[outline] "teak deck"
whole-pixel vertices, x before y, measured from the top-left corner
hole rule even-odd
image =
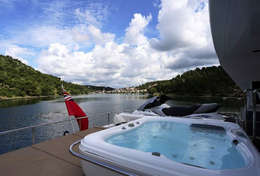
[[[0,156],[0,175],[13,176],[75,176],[82,176],[84,175],[80,165],[80,160],[69,152],[69,146],[74,142],[82,138],[87,135],[104,129],[105,128],[96,127],[84,131],[57,138],[40,143],[24,148],[14,151],[6,153]]]

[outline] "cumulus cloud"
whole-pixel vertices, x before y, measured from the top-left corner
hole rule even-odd
[[[207,45],[209,40],[208,37],[210,37],[209,32],[210,32],[209,27],[208,13],[208,9],[204,7],[204,8],[197,11],[198,7],[192,4],[187,0],[162,0],[161,4],[161,8],[159,12],[158,18],[159,24],[158,22],[157,28],[160,33],[160,39],[154,38],[151,41],[151,45],[156,49],[164,51],[170,50],[178,48],[183,48],[191,45],[196,46],[203,46]],[[195,3],[198,5],[201,3]]]
[[[208,57],[203,59],[200,57],[195,58],[193,57],[189,57],[186,55],[182,54],[178,56],[177,56],[175,60],[166,66],[172,70],[177,70],[181,72],[183,72],[196,67],[199,67],[207,65],[218,65],[218,61],[214,58],[216,57]]]
[[[116,87],[123,87],[137,85],[144,82],[165,79],[169,79],[178,74],[188,69],[204,66],[214,65],[218,64],[211,37],[208,18],[208,4],[202,0],[163,0],[155,2],[154,6],[159,7],[159,13],[158,17],[150,15],[145,16],[139,13],[135,13],[126,28],[124,33],[119,42],[116,34],[103,31],[103,23],[109,13],[108,8],[100,4],[94,4],[90,5],[85,9],[77,8],[69,14],[77,19],[76,23],[70,26],[56,25],[51,25],[56,21],[60,21],[64,18],[63,9],[69,6],[62,2],[50,6],[46,5],[46,12],[55,11],[55,16],[54,21],[46,24],[33,26],[28,30],[15,35],[14,40],[9,40],[14,49],[9,48],[5,53],[14,56],[20,56],[29,51],[23,48],[17,48],[23,44],[36,47],[41,48],[37,58],[37,69],[45,73],[56,75],[67,81],[84,84],[100,85]],[[154,18],[158,18],[158,23],[156,28],[160,35],[156,38],[150,38],[146,36],[146,29]]]
[[[136,13],[132,19],[130,23],[128,28],[126,29],[125,42],[130,44],[133,45],[140,45],[146,43],[147,41],[146,37],[144,35],[144,30],[147,25],[148,25],[152,18],[152,16],[150,15],[146,17],[145,17],[140,14]]]
[[[125,39],[123,43],[119,43],[115,42],[114,37],[107,37],[106,42],[100,42],[96,41],[93,49],[89,52],[84,52],[70,48],[63,44],[57,43],[51,44],[47,51],[43,52],[38,61],[40,70],[46,73],[54,74],[68,81],[79,82],[87,84],[109,85],[115,87],[122,87],[136,85],[141,82],[151,81],[157,79],[170,78],[174,75],[170,71],[170,69],[163,69],[160,59],[163,55],[152,49],[149,44],[148,40],[144,35],[144,30],[150,21],[152,16],[145,17],[140,14],[134,14],[133,18],[129,24],[128,28],[126,30]],[[99,29],[96,26],[94,30],[98,30],[95,34],[95,38],[98,39],[104,38],[104,36],[112,36],[112,34],[107,35]],[[93,27],[91,24],[89,27]]]
[[[161,8],[159,12],[157,29],[159,30],[160,34],[160,38],[152,38],[150,41],[151,47],[158,51],[171,53],[174,59],[168,62],[167,67],[173,69],[171,70],[188,69],[193,68],[197,66],[201,66],[214,65],[218,64],[217,57],[214,50],[212,39],[210,31],[209,19],[208,10],[208,2],[201,0],[161,0]]]
[[[98,45],[107,43],[108,42],[113,41],[115,37],[115,35],[110,33],[105,33],[101,32],[101,30],[93,25],[89,25],[87,28],[88,33],[90,38],[91,38],[92,42]]]
[[[28,64],[28,61],[22,58],[25,58],[27,56],[33,55],[33,54],[29,49],[20,47],[15,45],[11,45],[7,47],[5,51],[5,55],[11,56],[17,59],[26,64]]]

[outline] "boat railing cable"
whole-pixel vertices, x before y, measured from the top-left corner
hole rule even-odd
[[[77,118],[71,118],[58,121],[50,122],[46,123],[42,123],[37,125],[28,126],[15,129],[8,130],[4,131],[0,131],[0,136],[11,133],[25,130],[27,129],[36,128],[40,127],[45,126],[61,123],[68,121],[74,121],[78,119],[78,120],[83,119],[88,117],[78,117],[80,118],[75,119]],[[115,114],[120,112],[116,112],[110,111],[112,112],[102,112],[98,114],[107,114],[110,118],[111,116],[111,114]]]
[[[86,117],[80,117],[76,119],[67,119],[59,121],[44,123],[36,125],[29,126],[15,129],[8,130],[4,131],[0,131],[0,136],[11,133],[21,131],[28,129],[42,127],[42,126],[46,126],[50,125],[64,122],[69,121],[75,121],[73,120],[88,118]]]
[[[21,132],[27,130],[31,130],[32,138],[32,144],[35,144],[36,140],[36,129],[41,127],[48,126],[61,123],[67,122],[71,122],[72,125],[74,123],[72,122],[78,120],[83,119],[88,117],[80,117],[78,118],[68,118],[58,121],[43,123],[35,125],[28,126],[14,129],[12,129],[4,131],[0,131],[0,136],[7,135],[11,133]],[[88,116],[91,117],[93,113],[96,116],[101,116],[101,115],[105,118],[107,115],[107,120],[104,119],[104,121],[103,125],[108,125],[113,122],[112,119],[113,115],[114,115],[121,112],[112,111],[108,112],[104,112],[92,113],[88,113]],[[90,122],[90,128],[96,127],[95,126],[95,121]],[[68,133],[67,129],[63,134]],[[77,131],[73,130],[73,134],[74,133]],[[102,126],[101,124],[100,126]]]
[[[15,129],[8,130],[4,131],[0,131],[0,136],[6,135],[12,133],[19,132],[31,129],[32,137],[32,144],[35,144],[36,134],[36,128],[44,127],[45,126],[49,126],[55,124],[67,122],[68,121],[72,121],[70,122],[77,120],[74,118],[69,118],[71,119],[66,119],[59,121],[44,123],[36,125],[29,126]],[[79,119],[83,119],[88,117],[78,117],[80,118],[76,118]]]

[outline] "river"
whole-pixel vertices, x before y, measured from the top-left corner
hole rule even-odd
[[[51,122],[61,121],[68,118],[69,119],[63,97],[50,100],[42,99],[20,100],[12,100],[0,102],[0,131],[4,131],[23,127]],[[123,112],[132,112],[145,102],[148,97],[146,95],[122,94],[88,94],[90,95],[73,96],[74,100],[79,104],[86,113],[89,118],[90,127],[105,125],[112,121],[112,118],[115,113]],[[30,145],[32,144],[32,129],[28,129],[20,132],[16,132],[6,135],[0,136],[0,154]],[[76,129],[76,123],[72,123],[68,120],[67,122],[59,123],[42,127],[36,128],[35,135],[36,133],[35,141],[36,143],[59,136],[63,135],[64,131],[67,130],[71,132]],[[233,106],[226,105],[220,110],[227,112],[235,112],[239,111],[239,105]],[[174,101],[174,104],[184,104],[199,103],[203,101],[197,99],[193,100],[184,100]],[[214,100],[207,100],[207,102],[212,101],[216,101]]]

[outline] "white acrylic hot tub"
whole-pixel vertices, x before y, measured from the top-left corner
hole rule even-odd
[[[140,119],[115,127],[91,134],[82,139],[79,148],[81,155],[86,157],[88,161],[82,159],[82,167],[86,175],[121,175],[120,173],[131,175],[158,175],[167,176],[169,175],[194,176],[228,175],[232,176],[253,175],[260,175],[260,167],[259,154],[249,140],[241,128],[236,124],[217,120],[203,119],[192,119],[168,117],[153,117]]]

